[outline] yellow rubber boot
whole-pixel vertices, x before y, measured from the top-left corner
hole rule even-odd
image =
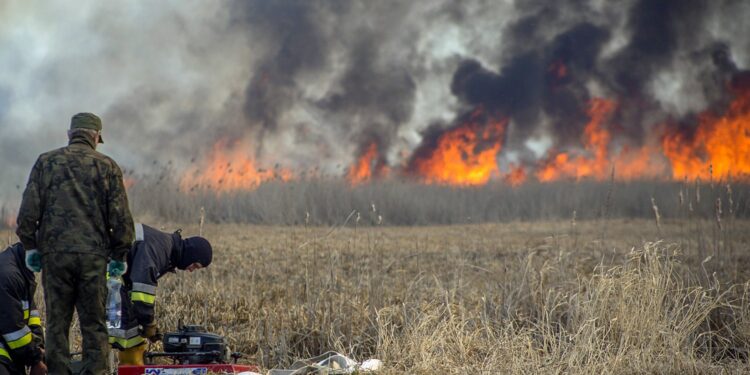
[[[119,352],[118,357],[120,365],[135,365],[144,366],[144,354],[146,350],[146,346],[145,343]]]

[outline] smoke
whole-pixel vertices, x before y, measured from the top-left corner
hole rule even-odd
[[[587,103],[594,97],[608,97],[619,103],[612,121],[623,140],[639,144],[652,126],[668,118],[689,126],[691,115],[727,104],[729,82],[750,63],[750,27],[744,20],[750,13],[748,2],[727,0],[707,1],[688,0],[607,2],[598,0],[536,1],[443,1],[427,2],[391,1],[246,1],[220,2],[182,1],[101,3],[92,0],[73,3],[59,1],[36,3],[13,1],[0,4],[0,149],[4,167],[0,172],[0,200],[16,200],[37,154],[64,145],[69,118],[78,111],[98,112],[105,121],[103,152],[112,156],[126,169],[144,173],[167,166],[178,170],[197,162],[218,141],[227,138],[264,166],[279,164],[294,169],[318,168],[337,175],[374,141],[388,164],[401,165],[480,106],[491,118],[504,117],[511,119],[502,158],[515,153],[529,159],[552,148],[576,147],[586,120]]]

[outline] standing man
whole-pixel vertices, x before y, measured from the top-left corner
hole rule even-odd
[[[179,230],[173,233],[163,232],[144,224],[136,224],[135,229],[136,236],[135,243],[127,256],[127,271],[123,276],[124,285],[121,289],[122,307],[122,327],[118,329],[110,329],[110,342],[119,352],[119,360],[121,365],[143,365],[146,340],[154,341],[160,336],[154,316],[154,309],[158,279],[176,269],[185,270],[189,272],[209,266],[212,261],[212,246],[205,238],[197,236],[183,239]]]
[[[96,151],[97,143],[103,143],[101,137],[102,123],[99,117],[90,113],[80,113],[73,116],[68,134],[69,142],[67,146],[40,155],[31,171],[17,219],[17,234],[26,250],[26,264],[33,272],[44,270],[43,279],[47,317],[46,359],[50,374],[71,374],[68,335],[74,309],[78,312],[83,342],[82,374],[103,375],[107,373],[108,339],[105,317],[107,260],[112,259],[109,263],[110,274],[117,275],[125,272],[125,257],[134,239],[134,228],[120,168],[112,159]]]
[[[40,315],[34,303],[34,296],[36,288],[36,282],[33,273],[26,268],[24,248],[19,242],[0,253],[0,309],[0,371],[0,375],[26,375],[26,367],[31,368],[31,375],[42,375],[48,373],[44,362],[43,337]]]

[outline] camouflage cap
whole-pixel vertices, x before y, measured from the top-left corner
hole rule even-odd
[[[76,129],[86,129],[95,130],[101,132],[102,128],[102,122],[99,117],[92,113],[78,113],[72,117],[70,127],[71,130]],[[99,143],[103,143],[102,137],[100,133],[99,138]]]

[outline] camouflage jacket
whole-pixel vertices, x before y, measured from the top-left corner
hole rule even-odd
[[[123,261],[134,240],[134,226],[120,168],[112,159],[96,151],[92,139],[83,135],[76,135],[70,141],[68,146],[45,153],[39,156],[31,172],[23,197],[17,221],[17,235],[26,249],[38,249],[42,255],[57,252],[86,253],[100,255]]]

